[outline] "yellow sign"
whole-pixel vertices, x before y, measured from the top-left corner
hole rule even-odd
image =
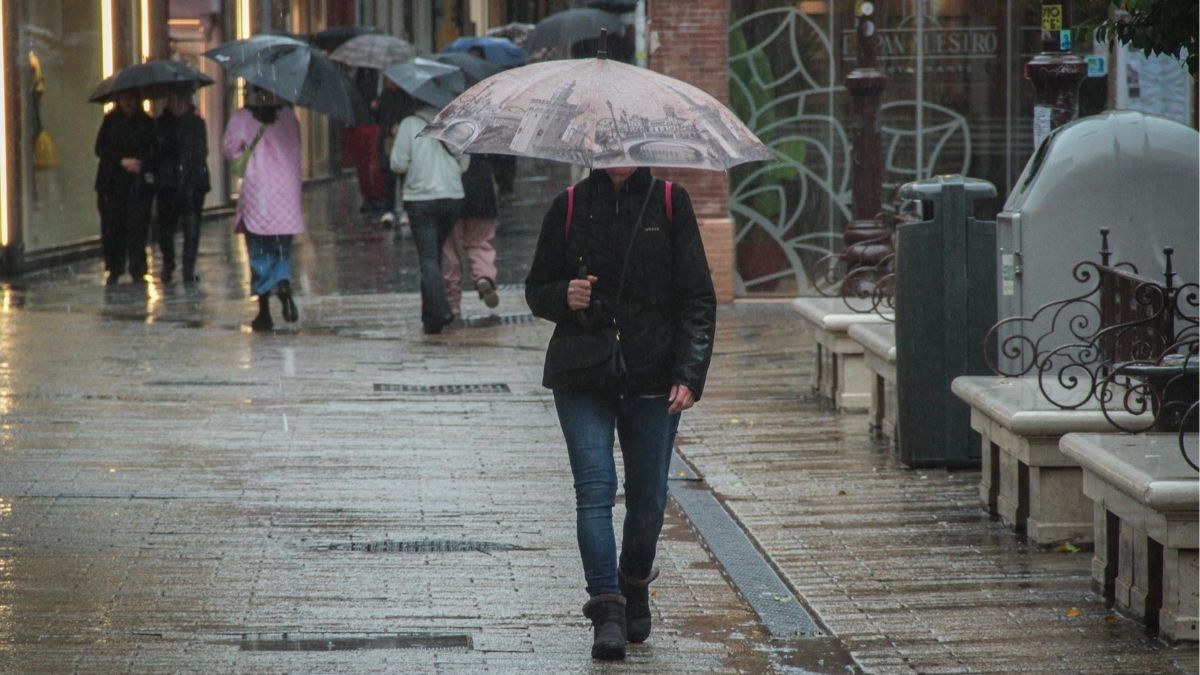
[[[1062,5],[1054,4],[1044,4],[1042,8],[1041,27],[1041,31],[1060,31],[1063,27],[1063,16]]]

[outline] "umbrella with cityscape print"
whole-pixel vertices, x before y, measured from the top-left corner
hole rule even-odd
[[[720,171],[745,162],[773,159],[774,155],[732,112],[713,97],[694,86],[650,70],[624,64],[599,56],[591,59],[544,62],[501,72],[475,85],[449,103],[420,134],[430,136],[468,153],[516,155],[554,160],[595,169],[620,166],[685,167]]]

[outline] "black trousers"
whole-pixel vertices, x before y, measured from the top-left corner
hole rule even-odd
[[[102,245],[107,273],[119,276],[127,271],[135,281],[141,278],[147,271],[146,247],[151,216],[153,193],[145,190],[98,192],[98,207],[100,216]]]
[[[163,188],[157,193],[158,205],[158,243],[162,256],[162,270],[164,274],[174,273],[176,265],[175,233],[182,229],[183,237],[183,274],[186,280],[194,275],[199,243],[201,215],[205,195],[197,190],[170,188]]]

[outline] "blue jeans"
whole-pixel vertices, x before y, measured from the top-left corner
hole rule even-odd
[[[291,250],[293,235],[257,235],[246,231],[245,238],[250,263],[251,279],[251,291],[253,295],[262,295],[271,291],[279,282],[291,280]]]
[[[576,492],[577,536],[589,596],[620,592],[617,574],[618,565],[612,515],[617,489],[617,479],[614,455],[614,427],[619,438],[625,470],[625,516],[619,567],[630,578],[643,579],[652,571],[666,504],[669,464],[680,415],[667,415],[667,397],[628,397],[586,393],[574,394],[554,392],[556,408],[567,446]]]
[[[421,312],[422,322],[427,326],[440,327],[452,319],[452,310],[446,295],[441,266],[443,245],[460,215],[463,199],[438,199],[423,201],[404,201],[404,208],[409,218],[419,260],[422,307]]]

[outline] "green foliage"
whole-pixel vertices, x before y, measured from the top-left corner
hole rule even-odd
[[[1115,42],[1141,51],[1148,56],[1152,54],[1167,54],[1185,62],[1192,77],[1197,77],[1199,49],[1198,34],[1200,30],[1200,4],[1195,0],[1108,0],[1117,11],[1115,18],[1094,19],[1084,22],[1079,28],[1080,38],[1086,41],[1094,34],[1097,40],[1110,44]]]
[[[771,106],[776,97],[776,92],[766,84],[775,80],[768,57],[761,48],[749,49],[742,31],[737,29],[730,32],[731,79],[730,103],[733,110],[776,154],[778,158],[771,169],[759,178],[759,187],[780,185],[797,179],[799,172],[797,167],[803,164],[805,153],[804,143],[797,140],[776,140],[777,135],[791,131],[783,127],[776,127],[777,118]],[[766,190],[754,195],[753,209],[769,220],[775,221],[784,205],[777,190]],[[755,169],[754,165],[734,168],[734,174]]]

